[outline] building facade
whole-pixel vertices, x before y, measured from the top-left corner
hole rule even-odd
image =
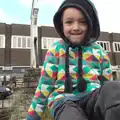
[[[1,23],[0,26],[0,73],[6,73],[17,72],[15,73],[23,72],[26,70],[24,69],[30,67],[30,48],[31,44],[30,31],[30,26],[26,25],[14,24],[9,25],[4,23]]]
[[[30,29],[30,25],[16,24],[10,24],[0,23],[0,74],[7,73],[24,73],[26,68],[29,68],[30,66],[30,56],[31,44]],[[120,55],[120,34],[118,33],[113,33],[101,32],[100,36],[97,42],[99,44],[103,47],[103,49],[107,51],[109,55],[111,62],[111,63],[113,66],[120,65],[120,59],[119,61]],[[45,55],[47,51],[54,42],[61,39],[55,30],[54,27],[46,26],[42,26],[38,27],[38,42],[39,60],[39,64],[41,67],[44,61]]]

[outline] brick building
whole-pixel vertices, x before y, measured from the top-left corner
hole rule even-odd
[[[30,31],[30,25],[16,24],[10,24],[0,23],[0,74],[4,73],[22,73],[24,72],[26,68],[30,67],[30,46],[31,42]],[[120,59],[119,61],[120,55],[120,34],[118,33],[113,33],[101,32],[101,34],[97,42],[107,51],[109,55],[113,66],[120,65]],[[40,66],[43,64],[45,55],[47,50],[50,46],[52,44],[56,41],[60,39],[59,35],[58,35],[53,27],[47,26],[41,26],[39,27],[38,28],[38,38],[39,60],[39,64]]]

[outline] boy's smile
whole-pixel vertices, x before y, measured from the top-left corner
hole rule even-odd
[[[62,21],[63,19],[63,27],[64,35],[73,43],[78,44],[82,41],[84,40],[86,33],[87,35],[88,26],[82,12],[78,9],[74,8],[69,8],[65,9],[65,10],[63,14]]]

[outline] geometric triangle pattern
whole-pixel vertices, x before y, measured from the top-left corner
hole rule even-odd
[[[28,111],[28,115],[27,116],[29,120],[35,120],[40,119],[42,114],[45,110],[47,104],[50,111],[53,107],[54,101],[61,98],[61,100],[64,96],[64,83],[66,79],[65,72],[65,67],[66,47],[66,43],[62,40],[61,40],[52,45],[50,49],[48,50],[46,54],[44,63],[41,71],[41,75],[38,86],[36,90],[35,94],[30,107]],[[78,72],[81,72],[79,71],[78,70],[78,56],[82,57],[82,75],[85,80],[87,84],[87,87],[86,92],[90,92],[95,89],[99,87],[103,84],[105,80],[112,80],[112,74],[110,61],[108,56],[106,52],[105,53],[97,43],[94,43],[89,46],[83,47],[82,50],[82,55],[78,55],[78,48],[70,48],[69,51],[69,70],[70,78],[74,87],[73,94],[78,96],[79,92],[77,89],[76,85],[78,82]]]

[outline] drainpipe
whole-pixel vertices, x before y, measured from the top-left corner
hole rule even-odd
[[[31,37],[31,45],[30,60],[30,65],[32,68],[36,68],[39,67],[38,52],[38,34],[37,19],[39,10],[38,5],[38,1],[40,0],[33,0],[32,4],[31,15],[30,19],[31,19],[30,33]]]

